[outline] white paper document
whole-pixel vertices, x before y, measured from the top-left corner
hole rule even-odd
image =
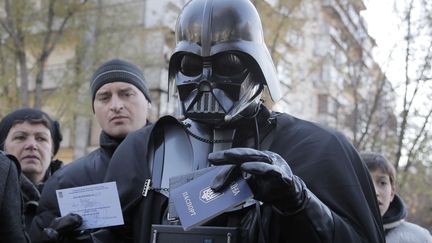
[[[88,229],[99,228],[124,224],[117,188],[115,182],[106,182],[108,183],[103,183],[84,186],[65,189],[56,190],[56,193],[61,216],[67,215],[69,213],[75,213],[79,215],[83,218],[83,224],[79,229],[83,230]]]

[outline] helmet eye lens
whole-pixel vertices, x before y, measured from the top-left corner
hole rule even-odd
[[[201,58],[199,56],[187,54],[182,57],[180,65],[180,70],[184,75],[189,76],[197,76],[201,74],[202,70],[203,67]]]
[[[224,76],[234,76],[243,73],[246,68],[243,61],[242,61],[238,55],[230,53],[226,53],[228,54],[222,54],[215,57],[215,59],[212,64],[213,66],[213,70],[217,75]]]
[[[246,70],[246,66],[243,61],[238,55],[231,53],[227,53],[214,56],[212,61],[208,60],[207,63],[211,65],[213,71],[216,75],[223,76],[235,76],[241,74]],[[190,54],[186,54],[181,57],[180,66],[180,72],[187,76],[192,77],[198,76],[202,73],[203,69],[203,61],[201,57],[196,55]]]

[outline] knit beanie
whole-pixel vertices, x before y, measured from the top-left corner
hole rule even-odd
[[[4,144],[8,134],[10,130],[17,120],[22,122],[36,119],[46,119],[49,123],[49,127],[53,143],[53,155],[56,155],[58,151],[60,146],[60,142],[61,142],[63,138],[60,130],[60,126],[58,122],[51,119],[49,115],[41,110],[30,108],[22,108],[14,111],[10,113],[3,118],[0,123],[0,150],[4,150]]]
[[[124,82],[129,83],[137,87],[144,95],[149,102],[151,102],[150,95],[143,73],[140,68],[135,65],[124,60],[118,59],[113,59],[104,63],[95,71],[91,80],[90,86],[92,97],[92,104],[93,104],[97,90],[105,84],[113,82]]]

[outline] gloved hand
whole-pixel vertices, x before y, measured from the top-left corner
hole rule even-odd
[[[81,216],[77,214],[70,213],[62,217],[58,217],[54,219],[53,220],[48,228],[45,228],[43,232],[43,242],[59,242],[60,239],[66,235],[71,233],[76,229],[81,226],[82,222],[82,218]]]
[[[270,203],[279,211],[284,214],[292,214],[301,210],[307,202],[306,195],[306,187],[303,181],[292,173],[291,169],[285,160],[279,155],[270,151],[260,151],[249,148],[234,148],[226,150],[212,153],[208,156],[209,161],[214,165],[230,165],[220,171],[213,181],[212,189],[216,191],[220,191],[224,189],[241,176],[245,178],[254,194],[255,199],[263,202]]]

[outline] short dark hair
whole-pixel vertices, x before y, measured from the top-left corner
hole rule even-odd
[[[50,131],[53,144],[53,155],[55,156],[60,148],[60,144],[62,140],[63,136],[62,136],[59,123],[51,118],[48,114],[38,109],[28,108],[22,108],[13,111],[5,116],[0,122],[0,149],[3,150],[5,141],[10,130],[14,125],[26,122],[28,122],[31,124],[41,124],[47,127]]]
[[[360,152],[361,159],[363,160],[367,167],[369,171],[374,171],[379,170],[388,175],[391,183],[392,187],[395,187],[396,181],[396,171],[394,166],[381,154],[380,153],[363,151],[364,152]]]
[[[28,117],[27,119],[27,117],[21,120],[19,119],[13,121],[12,123],[12,127],[16,125],[17,124],[21,124],[25,122],[27,122],[31,124],[41,124],[48,128],[51,132],[52,126],[50,122],[47,117],[43,116],[39,118],[34,118]]]

